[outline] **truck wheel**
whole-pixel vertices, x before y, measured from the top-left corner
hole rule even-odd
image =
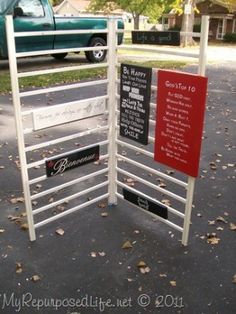
[[[61,53],[57,54],[52,54],[52,58],[53,57],[58,60],[63,60],[67,55],[67,53]]]
[[[93,51],[86,51],[85,53],[86,57],[89,62],[98,63],[96,62],[101,62],[105,59],[107,52],[106,50],[95,50]],[[106,42],[103,38],[99,37],[93,37],[90,42],[89,45],[89,47],[95,47],[106,46]]]

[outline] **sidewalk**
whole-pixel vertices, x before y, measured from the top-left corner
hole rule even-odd
[[[189,57],[184,57],[167,55],[164,51],[168,50],[172,52],[182,52],[185,54],[189,53],[192,54],[199,54],[199,47],[197,46],[189,48],[173,47],[166,47],[160,46],[153,48],[159,51],[163,51],[163,54],[159,53],[155,54],[156,53],[140,53],[140,56],[137,52],[129,52],[131,58],[131,56],[137,60],[145,58],[151,60],[176,60],[183,61],[185,60],[193,62],[196,59]],[[221,46],[212,45],[208,46],[207,57],[208,62],[213,63],[217,63],[217,62],[221,64],[227,62],[236,62],[236,45],[229,45],[227,46],[223,45]],[[121,49],[120,54],[121,59],[124,57]],[[144,46],[146,45],[132,45],[138,47]],[[149,47],[150,49],[150,44]],[[134,54],[135,53],[135,57]]]

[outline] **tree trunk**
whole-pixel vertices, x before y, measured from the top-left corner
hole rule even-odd
[[[183,15],[181,31],[184,32],[193,32],[194,20],[194,14],[195,0],[185,0],[184,5],[190,5],[191,7],[191,12],[186,12],[184,8],[184,13]],[[181,44],[183,47],[190,46],[194,45],[195,43],[192,36],[190,35],[184,35],[182,36],[181,37]],[[189,14],[186,13],[191,13]]]
[[[133,16],[134,20],[134,28],[135,30],[139,30],[139,19],[140,15],[136,13],[136,15],[134,12]]]

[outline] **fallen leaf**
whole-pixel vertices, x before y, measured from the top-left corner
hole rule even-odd
[[[29,227],[28,223],[23,223],[20,225],[20,229],[24,231],[26,231],[30,228]]]
[[[100,203],[99,202],[98,207],[103,209],[106,208],[107,205],[104,203]]]
[[[177,285],[176,281],[170,281],[170,283],[172,287],[176,287]]]
[[[220,240],[221,239],[217,237],[216,233],[208,233],[207,236],[207,243],[214,245],[218,244]]]
[[[52,197],[50,197],[48,201],[48,203],[53,203],[54,202],[54,198]]]
[[[162,273],[158,275],[160,276],[158,277],[162,278],[166,278],[167,276],[167,274]]]
[[[219,215],[216,219],[217,222],[222,222],[226,224],[228,223],[225,219],[224,217],[220,216]]]
[[[158,187],[165,188],[166,188],[167,185],[163,182],[162,181],[159,185],[158,183]]]
[[[91,251],[90,256],[94,258],[97,257],[97,252],[92,252]]]
[[[101,215],[103,217],[108,217],[109,213],[108,215],[108,212],[102,212]]]
[[[139,269],[140,273],[144,274],[149,273],[151,269],[150,270],[150,266],[149,268],[144,261],[140,261],[137,265],[137,266]]]
[[[58,204],[57,209],[62,212],[65,210],[65,206],[59,205]]]
[[[144,274],[149,273],[151,269],[148,267],[141,267],[139,268],[140,272],[140,273]]]
[[[230,230],[235,231],[236,231],[236,224],[232,223],[230,223]]]
[[[40,276],[38,275],[33,275],[31,278],[31,279],[33,282],[37,282],[41,280]]]
[[[215,220],[211,220],[213,221],[208,221],[208,225],[215,225]]]
[[[133,247],[130,241],[128,240],[125,242],[124,243],[122,246],[122,249],[129,249],[133,248]]]
[[[236,273],[233,277],[232,283],[233,282],[235,285],[236,283]]]
[[[98,252],[98,255],[102,257],[106,256],[106,253],[104,252]]]
[[[166,173],[169,175],[173,175],[175,172],[172,170],[166,170]]]
[[[58,235],[63,236],[65,233],[65,231],[61,228],[59,228],[54,232]]]
[[[10,201],[11,204],[23,203],[24,201],[24,197],[18,197],[16,198],[12,198]]]
[[[216,163],[214,162],[210,162],[210,164],[209,164],[211,169],[214,170],[218,169],[217,168]]]
[[[161,200],[162,203],[167,206],[171,206],[171,204],[170,200],[166,199]]]
[[[16,262],[16,273],[19,274],[23,272],[22,265],[20,262]]]

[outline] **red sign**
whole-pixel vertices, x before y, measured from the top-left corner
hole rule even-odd
[[[155,144],[154,159],[157,161],[193,177],[198,177],[200,152],[201,148],[203,126],[207,88],[207,78],[201,76],[185,73],[160,70],[158,73],[158,87],[157,106],[156,121]]]

